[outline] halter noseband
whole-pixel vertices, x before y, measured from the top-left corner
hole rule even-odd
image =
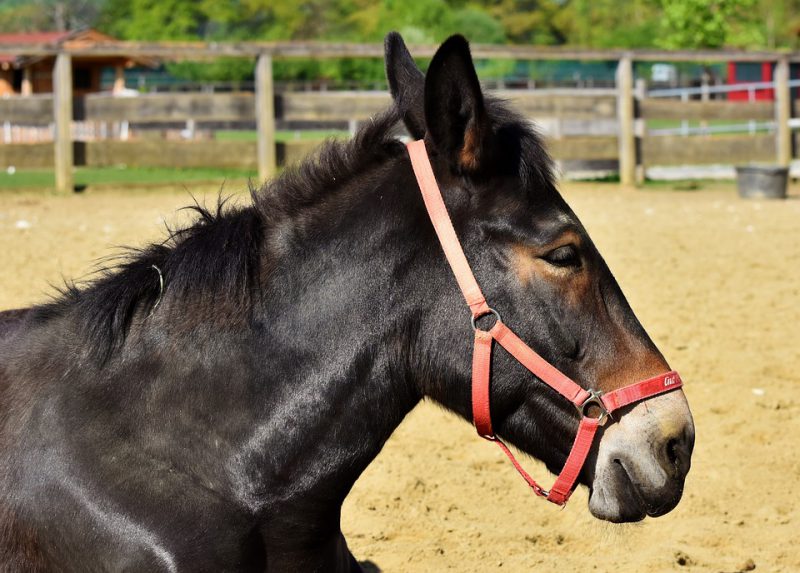
[[[423,139],[406,144],[412,165],[428,213],[443,250],[471,312],[475,334],[472,364],[472,406],[474,423],[479,436],[498,444],[535,493],[558,505],[564,505],[569,498],[590,450],[598,427],[604,424],[615,410],[639,401],[680,388],[682,383],[679,373],[671,371],[607,393],[593,389],[585,390],[535,352],[502,322],[497,311],[489,307],[465,256],[450,219],[430,163]],[[533,374],[573,404],[579,412],[581,419],[576,437],[563,469],[549,491],[542,488],[521,466],[504,442],[496,436],[492,427],[490,408],[490,368],[493,340],[497,342]],[[474,320],[488,314],[493,314],[497,322],[488,331],[478,328]],[[590,405],[599,408],[601,414],[596,418],[588,416]]]

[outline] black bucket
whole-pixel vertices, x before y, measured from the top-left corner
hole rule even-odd
[[[752,165],[752,166],[736,166],[738,192],[740,197],[745,198],[784,199],[787,195],[787,191],[789,171],[789,167]]]

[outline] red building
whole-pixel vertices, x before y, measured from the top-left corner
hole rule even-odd
[[[773,82],[775,62],[728,62],[728,84],[733,85],[746,83]],[[762,101],[772,101],[776,98],[772,88],[728,92],[728,99],[736,101],[748,101],[752,99]],[[796,64],[790,64],[790,79],[800,78],[800,70]],[[793,97],[797,97],[795,93],[796,87],[793,91]]]

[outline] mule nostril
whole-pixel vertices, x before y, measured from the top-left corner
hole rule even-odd
[[[666,450],[668,459],[672,465],[678,466],[680,461],[678,449],[679,447],[679,442],[677,438],[673,438],[668,441],[666,446]]]
[[[674,468],[677,476],[684,476],[689,471],[693,440],[685,432],[680,435],[672,438],[667,441],[665,448],[666,460],[670,467]]]

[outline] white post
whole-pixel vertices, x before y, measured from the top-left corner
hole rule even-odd
[[[682,120],[681,127],[681,132],[683,136],[689,136],[689,122],[686,120]],[[681,102],[689,102],[689,97],[688,92],[684,90],[681,93]]]
[[[23,75],[21,85],[21,95],[26,96],[32,95],[33,91],[32,77],[31,70],[30,66],[26,66],[28,67],[23,68]]]
[[[701,101],[706,102],[710,101],[709,78],[707,73],[703,73],[701,80]],[[704,134],[708,134],[708,122],[705,120],[701,120],[700,125],[701,129]]]
[[[113,94],[119,94],[123,92],[125,88],[125,81],[124,68],[123,64],[117,64],[115,67],[115,76],[112,91]]]
[[[192,119],[187,119],[185,128],[184,133],[184,139],[194,140],[196,135],[196,123],[195,119],[191,118]]]

